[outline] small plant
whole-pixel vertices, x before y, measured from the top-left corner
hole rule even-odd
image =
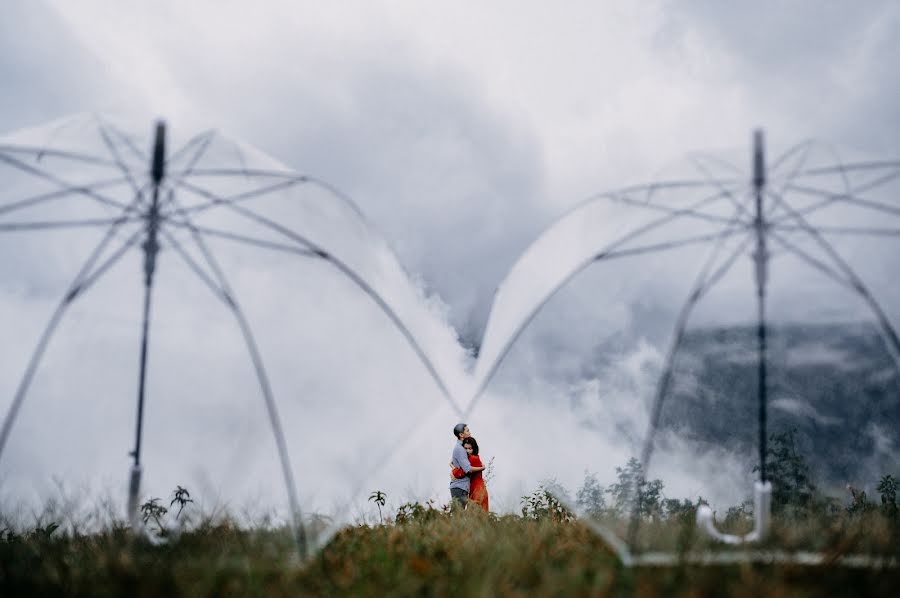
[[[425,522],[430,521],[437,517],[441,511],[434,508],[434,500],[430,499],[424,504],[413,501],[405,503],[399,507],[396,517],[396,523],[401,524],[415,522]]]
[[[382,508],[386,503],[386,494],[380,490],[376,490],[371,493],[368,500],[374,502],[378,508],[380,523],[383,524],[383,519]]]
[[[31,532],[31,536],[35,538],[45,539],[49,539],[50,537],[60,526],[57,522],[51,522],[45,526],[38,526]]]
[[[160,498],[152,498],[141,505],[140,509],[143,517],[143,521],[146,525],[150,519],[154,520],[157,526],[160,531],[164,528],[160,518],[168,512],[168,509],[159,503]]]
[[[881,478],[877,487],[877,491],[881,494],[882,511],[887,517],[896,518],[898,514],[897,496],[898,482],[892,475],[886,475]]]
[[[195,502],[190,498],[190,494],[188,490],[182,486],[178,485],[173,493],[174,497],[170,503],[170,509],[175,503],[179,503],[179,508],[175,518],[177,520],[180,516],[185,506],[189,503]]]
[[[483,475],[483,479],[485,483],[490,482],[495,477],[494,462],[495,458],[492,456],[488,461],[485,469]]]
[[[536,520],[547,519],[558,522],[570,522],[575,520],[576,516],[563,505],[554,493],[562,489],[553,480],[542,482],[532,494],[521,497],[521,509],[523,518]]]
[[[17,543],[22,541],[22,536],[10,528],[5,528],[0,531],[0,543],[11,544]]]
[[[847,488],[851,495],[851,503],[845,508],[850,515],[861,515],[873,509],[874,505],[868,502],[867,496],[865,491],[856,488],[848,484]]]

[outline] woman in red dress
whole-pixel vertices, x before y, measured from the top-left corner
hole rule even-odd
[[[489,501],[488,494],[485,483],[483,479],[483,470],[470,473],[470,479],[469,500],[478,504],[482,507],[485,512],[489,512]],[[475,438],[471,436],[463,440],[463,446],[468,454],[470,463],[473,467],[484,468],[481,460],[479,456],[479,448]],[[453,468],[450,477],[458,479],[466,476],[465,472],[460,468]]]

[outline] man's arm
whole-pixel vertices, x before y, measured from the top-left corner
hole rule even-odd
[[[452,458],[453,464],[457,467],[461,469],[468,475],[472,469],[468,459],[468,455],[462,445],[457,444],[453,449]]]

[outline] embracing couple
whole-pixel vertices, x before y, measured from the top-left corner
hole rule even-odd
[[[462,422],[453,427],[453,434],[457,441],[453,449],[450,465],[451,469],[450,478],[451,501],[465,508],[470,500],[482,507],[485,512],[489,511],[488,502],[488,495],[483,476],[484,467],[479,456],[479,448],[475,438],[471,436],[468,426]]]

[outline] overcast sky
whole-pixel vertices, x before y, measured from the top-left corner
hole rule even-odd
[[[269,153],[293,169],[321,177],[352,197],[396,252],[436,325],[468,347],[481,338],[494,290],[529,242],[565,211],[595,192],[653,179],[691,149],[722,149],[748,164],[751,130],[765,126],[771,146],[782,149],[810,136],[881,158],[900,156],[900,80],[894,71],[900,58],[900,7],[895,3],[756,2],[752,4],[658,1],[568,2],[563,6],[516,2],[435,4],[404,2],[305,3],[291,0],[191,2],[11,1],[0,24],[0,131],[7,132],[81,111],[128,112],[134,132],[149,133],[153,117],[162,116],[181,139],[212,126]],[[416,454],[415,465],[385,467],[407,471],[406,488],[423,496],[440,487],[454,414],[446,411],[426,376],[408,374],[418,363],[377,310],[347,296],[353,289],[310,269],[319,293],[276,300],[281,318],[259,323],[262,338],[292,323],[304,355],[271,368],[284,387],[322,393],[319,406],[287,412],[288,428],[315,441],[296,440],[292,450],[343,448],[342,460],[381,444],[407,443],[402,452]],[[510,362],[496,395],[473,416],[498,462],[498,504],[515,505],[518,490],[534,487],[538,473],[575,481],[586,467],[608,478],[634,449],[617,441],[622,422],[639,429],[644,413],[630,398],[651,392],[664,345],[637,340],[598,378],[573,378],[597,342],[596,328],[579,329],[579,315],[592,312],[589,290],[608,287],[603,278],[589,276],[552,306]],[[5,264],[22,279],[5,282],[5,320],[22,335],[7,336],[5,376],[14,380],[59,291],[35,292],[44,272]],[[124,309],[125,277],[73,325],[93,332],[94,363],[130,359],[138,315]],[[117,382],[101,383],[65,358],[83,351],[74,327],[56,348],[55,381],[36,385],[34,394],[91,402],[96,393],[132,393],[132,363],[114,369]],[[254,392],[250,371],[237,375],[227,364],[244,363],[238,337],[228,333],[237,350],[203,338],[204,366],[226,374],[188,394]],[[555,447],[542,456],[527,452],[536,435],[565,438],[580,420],[568,407],[600,392],[607,415],[606,427],[581,438],[579,447]],[[252,446],[261,409],[236,416],[225,407],[202,437],[213,443],[228,437],[237,416]],[[169,322],[171,359],[200,335],[185,308],[177,313],[187,328]],[[448,343],[443,358],[463,369],[472,366],[463,348]],[[687,495],[701,488],[703,463],[676,487]],[[36,408],[22,417],[36,434],[52,408]],[[123,445],[110,465],[112,485],[127,471]],[[328,393],[346,397],[346,411],[326,409]],[[406,438],[422,419],[429,440]],[[648,319],[658,306],[626,304],[623,315],[645,307]],[[159,386],[177,394],[179,382],[160,376]],[[365,408],[383,416],[374,427],[365,425]],[[574,458],[580,460],[563,473],[555,463]],[[130,405],[119,414],[129,432],[131,424]],[[344,314],[363,310],[359,320],[347,324]],[[420,395],[428,395],[426,408],[411,408]],[[59,381],[66,372],[88,386]],[[205,310],[193,315],[215,329]],[[89,319],[108,333],[99,341]],[[303,276],[286,289],[304,289]],[[273,306],[260,303],[260,314],[272,313]],[[85,409],[104,420],[100,407]],[[248,288],[271,288],[265,280]]]

